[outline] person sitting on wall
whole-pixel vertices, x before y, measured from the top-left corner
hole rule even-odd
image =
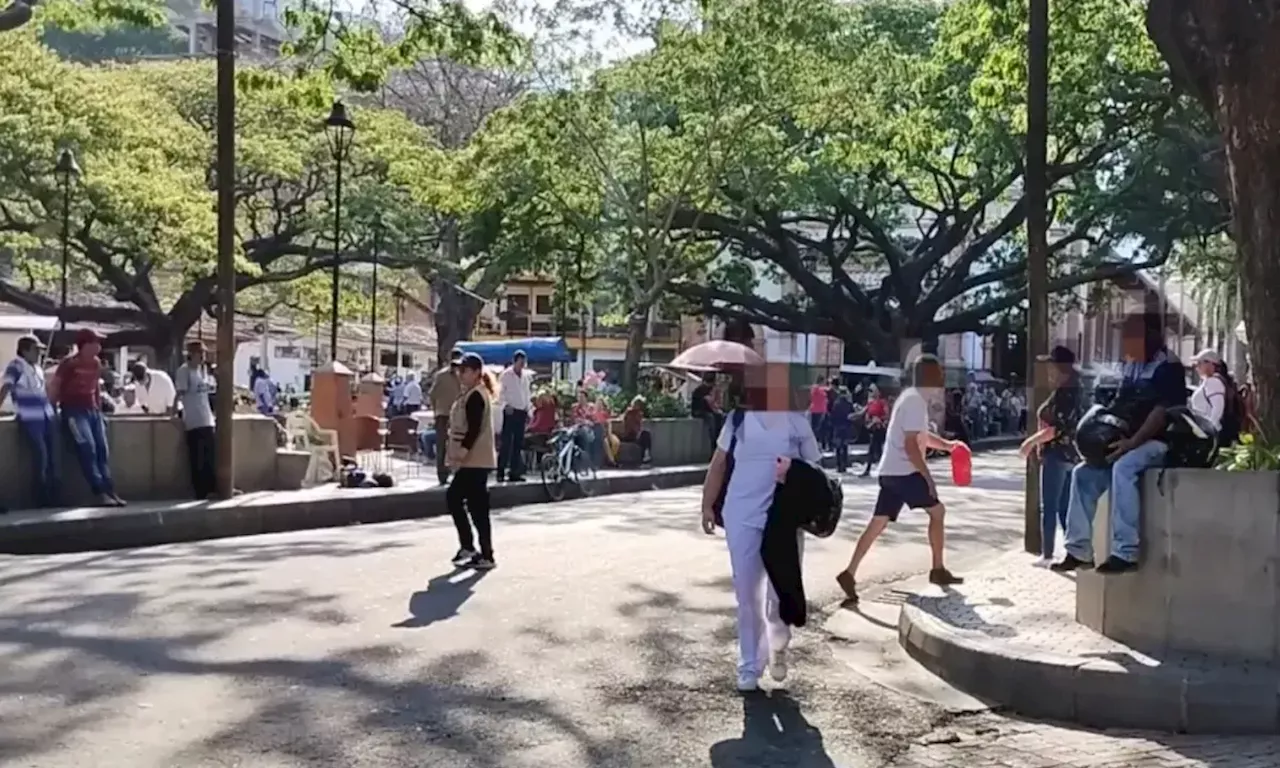
[[[1132,314],[1125,318],[1122,327],[1122,352],[1124,359],[1121,384],[1111,407],[1136,431],[1115,443],[1108,457],[1110,467],[1099,467],[1080,462],[1072,469],[1066,531],[1066,557],[1050,568],[1062,572],[1093,567],[1093,522],[1100,497],[1109,492],[1111,535],[1110,557],[1096,568],[1099,573],[1123,573],[1137,568],[1139,558],[1140,476],[1148,469],[1162,465],[1169,446],[1157,437],[1164,434],[1167,409],[1186,405],[1187,395],[1182,364],[1164,345],[1162,320],[1158,315]]]
[[[631,401],[622,418],[622,432],[620,439],[622,443],[632,443],[637,445],[641,452],[641,464],[652,463],[652,436],[649,430],[644,428],[644,419],[646,414],[647,402],[642,396],[636,396]]]

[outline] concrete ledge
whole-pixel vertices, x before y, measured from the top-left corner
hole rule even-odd
[[[1280,669],[1266,665],[1235,664],[1229,659],[1187,654],[1154,659],[1118,647],[1099,635],[1073,637],[1073,632],[1094,633],[1069,620],[1071,580],[1031,568],[1027,556],[1001,559],[1000,578],[993,568],[977,578],[987,583],[974,594],[965,585],[945,594],[915,594],[903,605],[899,619],[899,643],[918,663],[956,687],[994,706],[1031,717],[1075,722],[1092,727],[1138,729],[1197,733],[1280,734]],[[1019,594],[1033,595],[1017,624]],[[1012,598],[995,597],[1002,590],[991,585],[1004,581]],[[1061,581],[1067,588],[1044,588],[1051,579]]]

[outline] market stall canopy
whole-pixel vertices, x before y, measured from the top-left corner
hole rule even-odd
[[[516,351],[525,351],[528,364],[539,365],[572,361],[572,356],[563,337],[534,337],[528,338],[486,342],[458,342],[455,347],[465,353],[474,353],[480,356],[486,364],[505,365],[510,363]]]

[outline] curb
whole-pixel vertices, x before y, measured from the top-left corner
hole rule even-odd
[[[164,509],[155,509],[68,520],[38,520],[4,527],[0,553],[20,555],[56,554],[118,549],[242,536],[436,517],[448,514],[443,487],[407,491],[392,489],[348,489],[340,495],[322,499],[236,506],[234,500],[223,507],[195,503]],[[638,474],[601,477],[589,483],[587,497],[623,494],[701,484],[705,476],[706,468],[672,468]],[[497,509],[549,502],[547,494],[539,481],[516,485],[495,485],[490,487],[492,508]],[[574,487],[565,495],[565,501],[585,497]]]
[[[902,606],[898,625],[899,642],[910,656],[935,675],[975,697],[1028,717],[1071,722],[1095,728],[1115,728],[1203,734],[1280,734],[1280,675],[1275,670],[1240,667],[1238,672],[1222,666],[1194,672],[1142,665],[1131,659],[1119,661],[1101,657],[1089,661],[1043,653],[1018,653],[1005,645],[958,632],[923,609],[920,604],[931,599],[916,596]]]
[[[243,536],[437,517],[448,514],[443,487],[413,489],[347,489],[339,495],[318,499],[239,504],[234,500],[210,504],[186,502],[168,508],[124,511],[71,518],[16,521],[0,527],[0,554],[39,555],[99,551]],[[644,473],[605,476],[590,482],[586,498],[699,485],[705,479],[706,467],[682,467],[656,468]],[[550,502],[540,482],[533,481],[518,485],[490,485],[492,509]],[[1021,439],[1014,436],[988,439],[972,446],[975,452],[996,450],[1017,444]],[[571,487],[565,501],[584,497]],[[823,466],[834,467],[834,456],[827,454]],[[865,453],[851,457],[851,461],[865,461]]]

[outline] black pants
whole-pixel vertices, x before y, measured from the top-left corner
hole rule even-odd
[[[472,525],[479,540],[479,553],[486,557],[493,557],[490,510],[490,497],[487,483],[490,470],[471,467],[457,469],[446,493],[447,505],[456,527],[459,539],[459,545],[461,549],[475,550]]]
[[[884,447],[887,429],[883,428],[878,428],[869,430],[869,442],[866,468],[864,474],[869,473],[873,466],[880,460]]]
[[[641,451],[642,460],[652,458],[652,434],[647,430],[642,429],[637,433],[626,434],[621,437],[620,442],[637,444]]]
[[[499,482],[505,477],[512,480],[523,478],[525,471],[523,453],[528,412],[523,410],[514,410],[504,414],[497,463],[497,475]]]
[[[435,415],[436,447],[436,463],[438,479],[441,485],[447,484],[450,476],[450,470],[446,464],[446,450],[448,443],[449,416]]]
[[[191,482],[196,499],[205,499],[216,492],[215,445],[215,431],[213,427],[199,427],[187,430],[186,435]]]

